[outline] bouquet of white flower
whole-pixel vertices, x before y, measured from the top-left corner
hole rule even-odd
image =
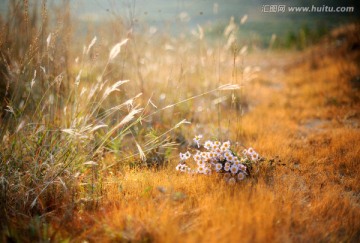
[[[184,153],[180,153],[180,161],[176,168],[177,171],[195,174],[195,173],[208,175],[214,172],[223,174],[227,182],[233,184],[237,181],[244,180],[246,176],[249,176],[252,165],[260,160],[259,154],[252,148],[244,149],[241,157],[231,150],[230,141],[223,142],[217,141],[212,141],[208,140],[203,145],[204,151],[197,150],[193,155],[188,151]],[[192,156],[197,165],[197,169],[191,169],[186,162]],[[201,147],[200,139],[202,139],[202,135],[195,136],[194,140],[199,150]]]

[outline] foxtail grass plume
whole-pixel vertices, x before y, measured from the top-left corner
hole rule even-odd
[[[30,88],[32,88],[35,83],[36,73],[37,75],[36,70],[34,70],[34,72],[33,79],[32,79],[30,84]]]
[[[227,37],[233,32],[235,31],[237,26],[236,25],[234,19],[234,18],[235,17],[231,16],[229,23],[225,29],[224,32],[224,36]]]
[[[110,52],[109,57],[109,62],[110,62],[119,54],[121,50],[121,46],[125,45],[127,43],[128,39],[124,39],[124,40],[120,42],[113,46],[113,47]]]
[[[77,87],[80,83],[80,79],[82,72],[82,70],[80,70],[75,80],[75,84]]]
[[[246,45],[242,47],[240,51],[240,55],[245,55],[247,52],[248,46]]]
[[[244,24],[247,20],[248,19],[248,15],[246,14],[241,18],[240,23],[240,24]]]
[[[144,163],[146,160],[146,156],[143,150],[139,144],[135,141],[138,151],[139,151],[140,158]]]
[[[129,80],[121,80],[119,81],[118,81],[110,87],[106,88],[105,93],[104,91],[103,99],[107,99],[105,98],[109,95],[111,95],[109,94],[115,91],[121,91],[117,88],[119,87],[123,84],[129,82]]]
[[[87,49],[86,50],[86,54],[89,54],[90,50],[95,43],[96,43],[97,39],[96,35],[92,40]]]
[[[183,120],[176,124],[174,128],[177,128],[181,126],[179,125],[186,124],[191,124],[191,122],[190,122],[185,119],[183,119]]]
[[[218,90],[224,91],[227,90],[236,90],[240,89],[241,86],[236,84],[224,84],[226,85],[222,85],[218,87]]]
[[[46,40],[47,46],[48,49],[51,41],[52,34],[50,33],[47,38]]]
[[[82,163],[85,165],[91,165],[96,166],[99,164],[97,162],[93,161],[89,161]]]

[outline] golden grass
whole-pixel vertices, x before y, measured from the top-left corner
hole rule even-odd
[[[225,49],[226,39],[216,45],[210,45],[203,38],[190,41],[159,35],[149,42],[147,34],[129,34],[129,43],[111,51],[111,47],[122,40],[109,36],[110,43],[102,35],[89,37],[86,53],[76,52],[77,46],[61,47],[61,43],[69,41],[70,29],[58,27],[47,46],[47,10],[43,6],[41,23],[31,22],[32,30],[20,44],[13,45],[12,40],[19,38],[6,21],[0,25],[10,28],[6,35],[0,35],[1,53],[13,59],[10,65],[2,56],[0,68],[17,81],[10,89],[18,91],[6,96],[1,105],[14,112],[2,110],[0,190],[1,241],[44,241],[105,242],[124,241],[167,242],[355,242],[360,240],[360,129],[360,104],[358,84],[359,68],[359,51],[353,43],[359,43],[357,32],[352,29],[350,40],[339,47],[334,46],[331,39],[319,46],[310,48],[301,53],[281,51],[277,52],[255,51],[247,55],[237,53],[235,48]],[[218,175],[205,176],[180,174],[175,171],[179,151],[169,149],[176,142],[180,143],[179,150],[184,153],[193,136],[200,133],[207,139],[231,140],[237,153],[250,145],[265,158],[258,173],[235,185],[229,185]],[[15,19],[24,25],[27,14],[27,1],[13,3]],[[217,87],[227,83],[242,85],[241,91],[220,91]],[[191,125],[175,126],[185,119],[191,121]],[[34,87],[28,82],[34,78],[34,70],[38,70]],[[115,31],[125,37],[124,25]],[[23,50],[27,53],[26,58],[17,57]],[[63,55],[66,64],[57,64]],[[36,49],[31,49],[31,43],[36,43]],[[21,63],[19,73],[15,63]],[[72,61],[79,55],[79,62]],[[43,73],[39,65],[47,70]]]
[[[176,173],[173,168],[177,161],[172,161],[169,167],[155,171],[147,170],[125,170],[122,175],[110,176],[106,178],[105,194],[96,212],[84,212],[76,214],[72,223],[81,234],[71,236],[76,241],[143,241],[166,242],[310,242],[318,241],[333,242],[343,241],[347,242],[356,241],[360,236],[360,182],[360,156],[359,105],[358,100],[350,99],[360,91],[352,89],[347,79],[341,75],[341,70],[336,59],[331,57],[316,60],[320,68],[314,69],[305,61],[281,74],[269,77],[268,70],[263,70],[258,79],[246,87],[249,97],[258,97],[258,105],[243,117],[241,129],[236,122],[230,123],[229,130],[242,129],[243,142],[253,145],[264,157],[271,158],[276,156],[273,167],[267,162],[261,167],[258,175],[234,186],[230,186],[218,176],[192,176]],[[277,68],[281,73],[285,69],[277,64],[279,56],[274,52],[270,68]],[[353,125],[346,122],[350,114],[357,119]],[[328,103],[329,96],[340,103]],[[298,54],[292,54],[291,58],[296,59]],[[279,89],[273,87],[284,87]]]

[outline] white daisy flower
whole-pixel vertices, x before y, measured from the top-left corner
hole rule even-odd
[[[221,163],[216,163],[215,165],[215,169],[218,173],[222,168],[223,167]]]
[[[179,154],[180,156],[181,161],[182,160],[186,160],[191,157],[191,153],[188,151],[185,153],[181,153]]]
[[[193,157],[194,160],[196,161],[200,161],[202,158],[200,154],[195,154]]]
[[[257,161],[259,159],[259,155],[255,152],[251,155],[251,159],[254,161]]]
[[[240,170],[244,172],[246,171],[246,166],[242,164],[240,164],[239,167]]]
[[[228,181],[228,182],[230,185],[234,185],[236,182],[235,178],[233,177],[231,177]]]
[[[204,160],[198,160],[197,163],[198,166],[204,167],[206,164]]]
[[[232,155],[230,151],[226,151],[224,154],[224,157],[228,160],[229,157],[232,156]]]
[[[186,172],[188,167],[186,165],[182,165],[180,168],[181,173],[182,172]]]
[[[239,174],[238,172],[237,178],[239,181],[243,180],[245,178],[245,174],[241,172]]]
[[[220,148],[221,144],[222,143],[218,141],[214,141],[214,143],[213,144],[219,148]]]
[[[201,152],[200,154],[202,158],[208,158],[208,153],[206,152]]]
[[[197,169],[197,173],[201,174],[205,172],[205,167],[199,166]]]
[[[234,165],[231,166],[230,170],[232,174],[236,174],[238,171],[238,166],[234,164]]]
[[[219,148],[217,145],[213,144],[212,143],[211,150],[215,150]]]
[[[204,147],[205,148],[208,150],[210,150],[212,147],[212,142],[209,140],[205,142]]]
[[[239,160],[236,158],[238,157],[234,157],[234,159],[233,164],[239,166],[241,164]]]
[[[179,171],[182,166],[182,164],[178,164],[176,167],[176,171]]]
[[[230,141],[227,141],[223,143],[220,148],[225,151],[229,149],[230,149]]]
[[[198,135],[193,138],[195,139],[193,139],[196,144],[197,144],[198,148],[200,148],[200,141],[203,136],[202,135]]]
[[[197,137],[200,139],[204,138],[203,137],[202,133],[201,135],[200,133]]]
[[[217,158],[219,158],[219,161],[224,161],[225,159],[226,158],[222,155],[221,155]]]
[[[245,148],[242,153],[243,153],[244,157],[245,155],[246,157],[248,152]]]
[[[221,146],[220,149],[221,152],[225,152],[229,150],[230,149],[228,149],[223,146]]]
[[[206,167],[204,173],[205,174],[209,175],[210,173],[211,175],[211,169],[208,167]]]
[[[199,134],[198,136],[197,134],[194,138],[194,140],[199,141],[201,141],[199,140],[203,138],[203,135]]]
[[[213,158],[217,159],[221,158],[219,157],[223,155],[220,153],[215,153],[215,157]]]
[[[227,171],[229,171],[231,166],[229,162],[226,162],[224,166],[224,170]]]
[[[208,157],[211,158],[215,158],[216,157],[216,153],[211,151],[208,153]]]
[[[254,149],[250,147],[249,149],[248,147],[247,154],[251,156],[255,151]]]
[[[230,155],[232,156],[227,157],[227,161],[231,163],[235,162],[234,161],[234,156]]]

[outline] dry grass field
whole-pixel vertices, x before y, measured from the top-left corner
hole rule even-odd
[[[230,36],[225,35],[223,40],[210,44],[203,35],[200,27],[192,38],[174,38],[165,34],[132,33],[122,26],[99,31],[97,36],[88,36],[83,47],[71,42],[71,28],[60,23],[51,28],[47,23],[47,11],[44,6],[38,16],[29,14],[24,6],[12,12],[14,19],[1,21],[0,50],[1,94],[0,203],[0,241],[7,242],[360,242],[360,236],[360,30],[359,24],[350,24],[333,30],[318,43],[300,51],[283,49],[277,50],[260,50],[249,43],[229,42]],[[262,157],[261,161],[243,181],[230,185],[219,172],[209,175],[181,173],[175,170],[181,152],[197,150],[192,138],[201,133],[205,140],[231,141],[233,151],[239,154],[245,148],[253,147]],[[66,13],[58,13],[57,18],[65,22],[70,20]],[[241,24],[237,23],[232,31],[241,31]]]

